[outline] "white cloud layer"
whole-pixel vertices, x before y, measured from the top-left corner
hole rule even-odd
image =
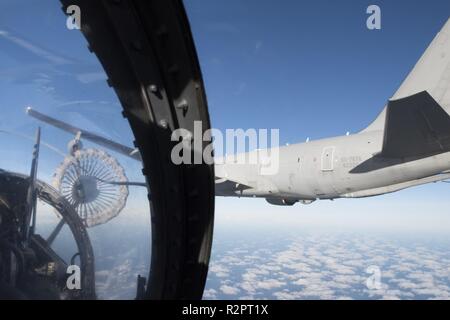
[[[450,299],[450,256],[445,247],[426,242],[417,244],[400,240],[389,240],[385,238],[351,234],[337,235],[308,235],[274,241],[270,246],[257,240],[253,242],[237,243],[235,247],[230,246],[214,254],[205,296],[206,299],[224,298],[229,299],[381,299]],[[369,289],[367,285],[375,274],[369,267],[373,267],[380,272],[378,281],[379,285]]]

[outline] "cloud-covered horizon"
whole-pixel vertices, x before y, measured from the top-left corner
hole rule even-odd
[[[218,240],[213,256],[207,286],[203,299],[287,299],[291,300],[304,299],[450,299],[450,255],[445,248],[449,241],[440,242],[432,239],[412,240],[380,237],[349,233],[322,234],[316,233],[271,240],[270,236],[243,242],[226,240]],[[373,274],[369,267],[379,268],[380,273],[379,286],[368,288],[367,282]]]

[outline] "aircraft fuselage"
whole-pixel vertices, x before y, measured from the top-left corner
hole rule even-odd
[[[445,172],[450,170],[450,153],[443,153],[427,157],[401,158],[386,158],[378,155],[382,149],[383,131],[372,131],[291,145],[279,148],[279,169],[277,174],[269,175],[261,175],[261,166],[256,164],[252,165],[247,165],[228,163],[216,165],[216,172],[220,174],[225,172],[227,179],[238,181],[245,185],[255,187],[250,188],[222,191],[217,183],[217,195],[228,196],[261,197],[282,199],[295,201],[300,200],[332,199],[337,198],[353,198],[380,195],[424,183],[439,181],[449,178]]]

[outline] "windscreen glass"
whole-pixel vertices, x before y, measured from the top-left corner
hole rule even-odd
[[[7,216],[25,215],[26,209],[18,210],[16,205],[27,203],[27,183],[32,167],[34,154],[38,182],[56,192],[50,201],[43,190],[37,197],[35,223],[27,239],[27,243],[39,258],[31,272],[40,272],[39,291],[20,287],[21,294],[37,299],[45,288],[52,287],[50,298],[71,297],[66,279],[78,290],[77,281],[67,278],[74,273],[69,266],[80,266],[86,258],[81,252],[90,251],[79,246],[92,247],[94,272],[93,277],[96,297],[102,299],[132,299],[136,297],[138,275],[148,277],[151,251],[149,193],[143,176],[140,155],[133,145],[134,137],[127,120],[122,115],[122,107],[113,89],[107,85],[107,77],[96,56],[88,50],[88,45],[80,30],[70,28],[59,1],[3,0],[0,5],[0,175],[13,176],[16,182],[11,186],[3,184],[0,196],[4,199],[0,227],[7,231]],[[76,212],[79,221],[73,221],[72,225],[82,225],[81,231],[70,227],[69,214],[66,219],[57,204],[57,196],[64,198],[64,204],[70,206],[66,212]],[[17,257],[7,260],[8,250],[4,249],[1,261],[6,264],[2,270],[17,270],[11,266]],[[0,234],[9,243],[18,238],[17,229]],[[55,266],[68,268],[67,272],[60,272],[55,275]],[[1,280],[14,286],[13,277]],[[33,151],[40,135],[39,153]],[[87,231],[88,241],[81,234]],[[18,189],[13,195],[9,191],[14,188]]]

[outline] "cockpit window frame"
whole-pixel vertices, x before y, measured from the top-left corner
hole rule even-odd
[[[139,149],[142,158],[143,172],[150,190],[149,197],[152,214],[152,258],[148,283],[139,299],[201,299],[206,281],[212,242],[214,215],[214,166],[206,163],[192,165],[184,164],[176,165],[169,159],[174,142],[170,139],[172,131],[182,128],[193,131],[195,121],[201,121],[203,132],[211,128],[204,86],[194,43],[182,1],[110,1],[62,0],[64,13],[69,5],[79,5],[82,14],[81,31],[88,41],[90,51],[97,55],[108,77],[108,83],[115,91],[123,107],[123,115],[129,122],[135,137],[135,147]],[[205,140],[203,149],[210,143]],[[182,103],[184,108],[177,108]]]

